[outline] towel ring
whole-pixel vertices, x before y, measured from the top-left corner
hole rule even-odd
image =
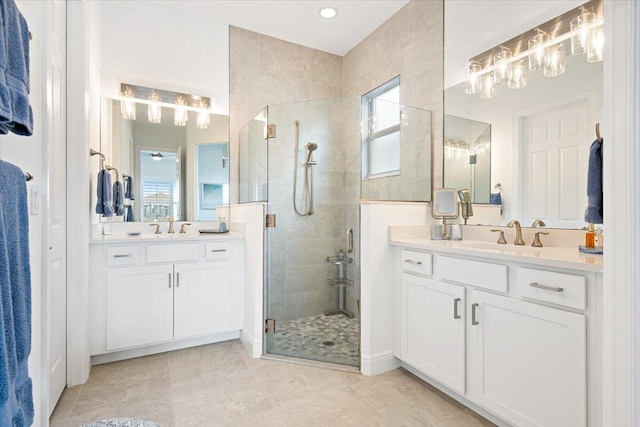
[[[495,188],[497,188],[500,194],[502,191],[502,185],[501,183],[497,183],[494,187]]]
[[[34,179],[33,175],[28,172],[25,172],[25,181],[28,182]]]

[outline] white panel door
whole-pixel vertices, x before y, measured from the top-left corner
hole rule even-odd
[[[176,285],[175,292],[175,311],[174,315],[175,323],[174,338],[182,338],[218,332],[228,331],[231,326],[231,310],[235,308],[231,307],[231,294],[230,265],[228,261],[219,261],[193,264],[175,264]]]
[[[586,425],[586,335],[585,316],[480,291],[468,291],[468,310],[469,326],[468,330],[470,395],[471,399],[517,426],[577,427]]]
[[[47,74],[47,130],[46,134],[48,166],[48,193],[47,214],[48,224],[47,247],[47,346],[49,369],[49,415],[52,413],[60,396],[66,385],[66,344],[66,205],[67,201],[66,170],[66,1],[54,0],[49,3],[50,12],[48,30],[50,34],[41,42],[48,41]],[[37,129],[34,133],[43,133]]]
[[[589,117],[589,106],[586,100],[556,108],[523,118],[524,157],[523,170],[523,224],[529,224],[535,219],[543,219],[548,226],[566,228],[578,228],[584,225],[584,211],[586,207],[586,185],[588,154],[591,143],[590,137],[593,127]]]
[[[107,350],[112,350],[160,342],[171,339],[173,335],[173,301],[174,283],[173,266],[153,266],[122,268],[112,268],[107,271],[106,298],[106,344]]]
[[[462,394],[465,392],[465,288],[410,274],[402,274],[402,299],[403,315],[401,321],[401,358],[405,362]]]

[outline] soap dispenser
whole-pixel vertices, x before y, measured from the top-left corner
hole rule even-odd
[[[591,222],[588,226],[588,230],[585,235],[585,247],[589,249],[591,249],[595,248],[596,238],[595,225]]]
[[[219,232],[227,232],[228,230],[226,219],[223,215],[220,215],[218,219],[219,223]]]

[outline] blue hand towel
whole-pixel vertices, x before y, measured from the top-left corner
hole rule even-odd
[[[501,193],[490,193],[490,204],[495,205],[502,205],[502,202]]]
[[[117,179],[113,185],[113,210],[116,216],[120,216],[124,215],[124,200],[122,184]]]
[[[135,222],[135,219],[133,207],[131,204],[126,207],[125,216],[125,222]]]
[[[597,139],[592,144],[590,148],[590,154],[588,164],[587,188],[588,204],[585,213],[584,218],[586,222],[596,224],[603,224],[603,185],[602,172],[603,164],[602,141]]]
[[[131,176],[127,176],[124,178],[125,192],[124,197],[130,200],[134,200],[135,198],[134,190],[133,185],[133,179]]]
[[[29,233],[26,185],[23,172],[17,167],[0,160],[0,320],[3,324],[0,328],[0,426],[30,426],[33,422],[34,410],[33,405],[32,384],[28,371],[28,359],[31,349],[31,282],[29,252]]]
[[[97,180],[97,196],[96,213],[101,214],[105,217],[112,217],[114,213],[113,210],[111,177],[109,171],[102,170],[98,173]]]
[[[0,23],[3,41],[0,57],[0,133],[6,134],[9,130],[20,135],[33,135],[33,116],[31,107],[29,103],[29,31],[27,23],[15,4],[14,0],[1,0],[0,4],[1,12]]]

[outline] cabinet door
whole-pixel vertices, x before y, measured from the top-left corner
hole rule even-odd
[[[402,318],[401,354],[402,360],[442,383],[461,393],[465,392],[465,288],[410,274],[403,274],[402,287],[402,306],[404,312]]]
[[[106,302],[106,344],[107,350],[111,350],[159,342],[171,339],[173,335],[173,266],[155,266],[150,267],[112,268],[107,271]]]
[[[517,426],[586,426],[586,364],[585,319],[583,315],[478,291],[470,291],[468,296],[469,306],[469,374],[471,398]]]
[[[176,278],[175,301],[175,338],[182,338],[218,332],[229,331],[231,324],[231,298],[230,267],[228,261],[220,261],[194,264],[175,265]]]

